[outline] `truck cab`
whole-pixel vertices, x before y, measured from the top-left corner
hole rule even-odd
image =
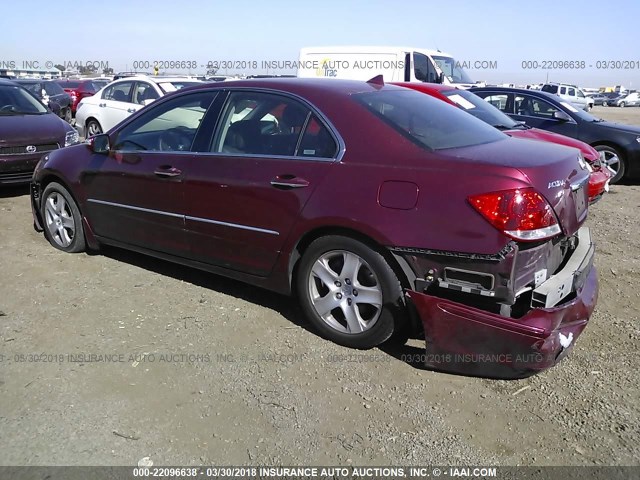
[[[332,78],[362,80],[364,81],[381,74],[386,82],[418,82],[437,83],[466,88],[478,85],[468,76],[461,63],[449,54],[436,50],[408,47],[382,47],[343,46],[339,47],[310,47],[301,49],[299,59],[297,76],[305,78]]]

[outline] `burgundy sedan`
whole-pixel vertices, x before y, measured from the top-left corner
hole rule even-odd
[[[285,294],[295,293],[308,319],[323,336],[348,347],[369,348],[418,328],[425,332],[428,365],[445,370],[493,376],[523,375],[552,366],[570,351],[595,307],[598,289],[592,240],[585,222],[588,209],[587,188],[589,173],[573,148],[511,138],[459,109],[422,93],[381,83],[316,79],[266,79],[209,84],[180,90],[145,107],[108,132],[92,138],[89,142],[45,155],[33,175],[32,202],[35,225],[57,249],[73,253],[110,244],[220,274]]]

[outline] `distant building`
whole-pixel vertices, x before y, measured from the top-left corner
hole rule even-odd
[[[62,72],[54,67],[49,69],[45,68],[40,69],[20,68],[0,68],[0,76],[8,77],[27,78],[44,78],[48,79],[53,78],[59,78],[62,76]]]

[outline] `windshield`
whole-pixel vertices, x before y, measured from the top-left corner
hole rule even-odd
[[[28,82],[26,83],[21,83],[20,85],[27,90],[38,97],[39,98],[41,98],[43,94],[43,88],[41,83],[36,83]]]
[[[462,147],[494,142],[506,138],[503,134],[494,128],[476,119],[457,108],[423,93],[411,90],[405,91],[383,91],[357,94],[353,96],[374,114],[410,140],[417,144],[430,150],[437,150]]]
[[[460,64],[453,57],[441,56],[432,55],[433,59],[449,81],[451,83],[465,83],[474,84],[473,80],[469,77]]]
[[[12,85],[0,85],[0,115],[31,114],[42,114],[49,113],[45,106],[24,89],[18,86]]]
[[[495,127],[507,129],[517,128],[518,123],[513,120],[497,108],[476,95],[466,90],[458,89],[441,92],[457,105],[464,110],[483,121]]]

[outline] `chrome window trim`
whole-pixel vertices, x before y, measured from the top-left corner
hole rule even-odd
[[[182,218],[185,216],[180,214],[169,212],[151,209],[129,205],[122,204],[118,203],[95,199],[91,199],[86,200],[91,203],[95,203],[104,205],[123,208],[138,211],[149,213],[160,214],[158,215],[168,216],[176,218]]]
[[[87,202],[92,203],[138,211],[172,217],[173,218],[181,218],[185,220],[191,220],[234,228],[252,231],[274,235],[279,235],[279,232],[267,229],[245,225],[232,223],[198,217],[188,216],[180,214],[152,209],[130,205],[89,198]]]

